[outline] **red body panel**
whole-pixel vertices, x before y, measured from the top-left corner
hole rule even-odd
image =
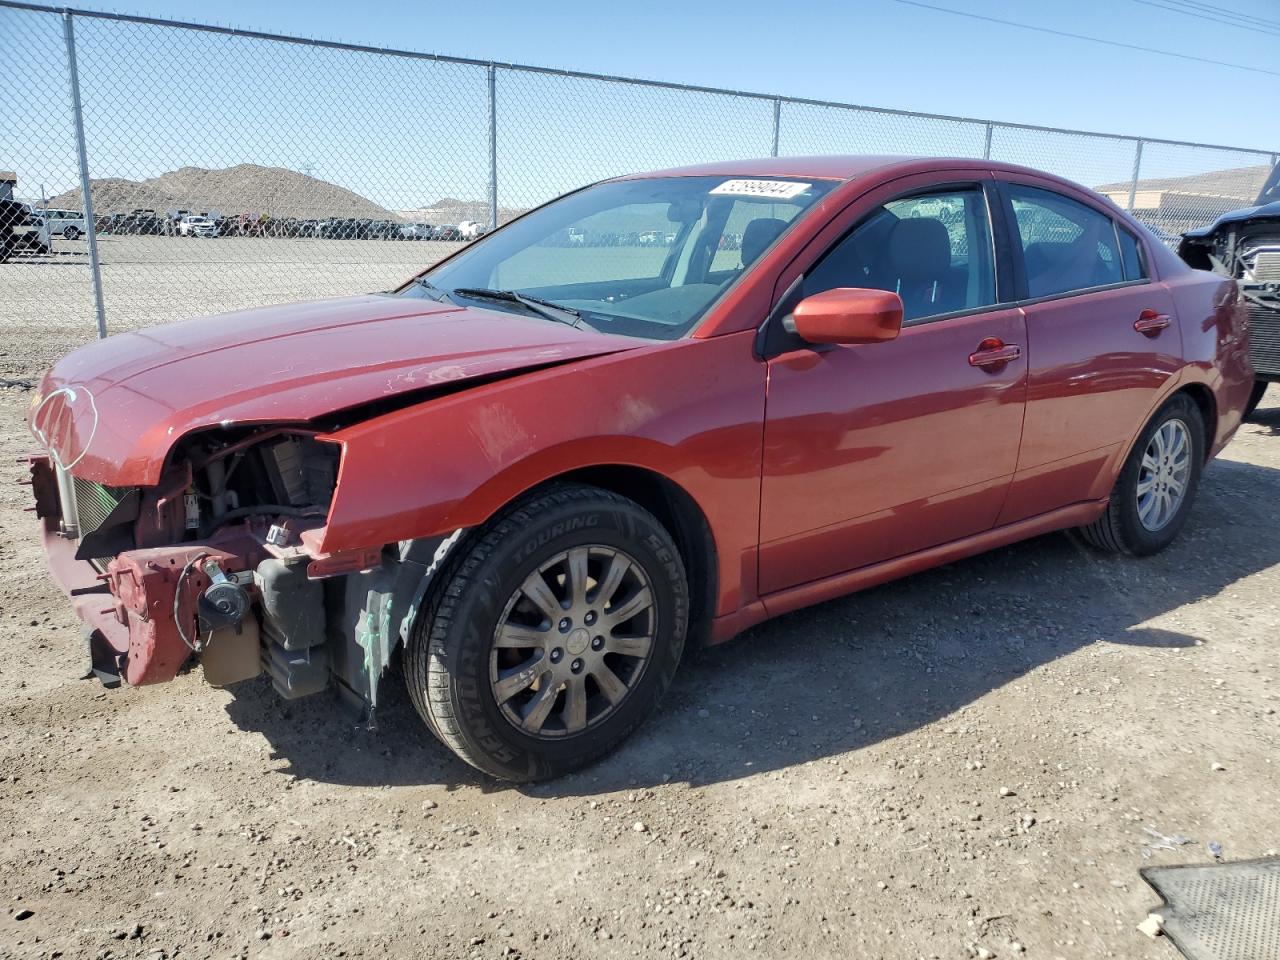
[[[752,334],[741,334],[708,341],[682,340],[579,363],[568,370],[550,370],[484,386],[353,426],[333,436],[345,446],[339,484],[321,547],[331,553],[366,544],[444,533],[483,522],[503,505],[544,480],[584,467],[621,464],[647,469],[676,482],[697,502],[712,530],[722,575],[719,608],[726,611],[754,597],[765,367],[752,356]]]
[[[1021,311],[1014,307],[950,321],[909,326],[892,342],[789,352],[771,361],[763,470],[761,534],[761,589],[767,593],[985,531],[996,522],[1016,466],[1026,386],[1026,364],[1017,360],[995,370],[970,366],[969,356],[986,337],[999,337],[1009,344],[1026,343]]]
[[[239,424],[301,422],[352,406],[411,391],[427,391],[455,382],[637,347],[641,341],[583,331],[508,314],[443,305],[433,301],[370,296],[256,309],[117,336],[70,353],[47,374],[40,393],[47,401],[32,424],[43,431],[65,465],[78,461],[77,476],[118,486],[155,484],[172,443],[191,431],[228,422]],[[75,396],[47,398],[69,385]]]
[[[1231,281],[1191,270],[1108,202],[1065,181],[1022,168],[971,160],[821,157],[713,164],[664,174],[834,178],[844,180],[807,211],[717,303],[688,338],[664,344],[592,333],[538,320],[426,301],[374,296],[258,310],[120,336],[71,354],[48,374],[41,397],[72,386],[36,422],[78,477],[120,486],[156,484],[173,443],[185,433],[223,423],[299,423],[391,396],[423,391],[392,410],[331,433],[344,450],[327,524],[306,541],[314,554],[367,556],[385,544],[481,524],[526,490],[581,468],[620,464],[652,472],[683,488],[708,521],[717,560],[714,640],[774,614],[1027,536],[1090,521],[1103,509],[1121,463],[1149,415],[1176,390],[1192,386],[1212,396],[1215,454],[1236,430],[1251,383],[1243,311]],[[893,342],[789,351],[767,360],[756,354],[756,332],[789,285],[858,219],[893,196],[931,184],[1011,178],[1068,193],[1126,222],[1143,238],[1150,281],[908,326]],[[51,541],[50,562],[63,584],[83,585],[83,569]],[[972,353],[1018,346],[1005,365],[973,366]],[[1150,337],[1132,326],[1149,309],[1173,321]],[[481,382],[436,396],[431,389],[469,380]]]

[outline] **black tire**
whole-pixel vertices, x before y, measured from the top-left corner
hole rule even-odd
[[[1260,403],[1270,383],[1264,380],[1256,380],[1251,394],[1245,406],[1243,413],[1243,419],[1249,419]]]
[[[1082,539],[1095,548],[1106,552],[1142,556],[1153,554],[1165,548],[1175,539],[1185,522],[1195,498],[1205,458],[1205,424],[1199,408],[1186,394],[1177,394],[1159,410],[1144,429],[1122,467],[1105,512],[1094,522],[1077,530]],[[1192,443],[1186,492],[1172,516],[1164,526],[1155,531],[1147,529],[1139,518],[1137,487],[1143,458],[1152,438],[1160,428],[1172,420],[1182,420]]]
[[[67,226],[63,233],[63,238],[69,241],[73,241],[79,238],[80,232],[78,228],[74,226]]]
[[[463,760],[496,779],[526,782],[558,777],[585,766],[615,748],[649,716],[672,681],[682,655],[688,626],[689,590],[683,563],[670,534],[652,514],[628,499],[597,487],[565,485],[545,489],[508,509],[458,544],[437,575],[405,648],[404,672],[412,702],[433,733]],[[529,735],[506,718],[494,694],[489,673],[494,636],[508,601],[531,572],[562,551],[589,544],[623,549],[642,567],[652,589],[656,619],[652,652],[628,693],[607,715],[578,733],[552,738]]]

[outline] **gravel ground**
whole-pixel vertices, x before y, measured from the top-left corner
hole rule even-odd
[[[824,956],[859,958],[1175,958],[1175,949],[1134,929],[1157,899],[1136,873],[1146,863],[1209,862],[1208,842],[1221,843],[1227,860],[1269,855],[1280,840],[1280,651],[1280,408],[1271,401],[1208,472],[1187,530],[1164,555],[1141,561],[1097,557],[1059,535],[1042,538],[779,619],[687,662],[660,714],[616,754],[582,774],[530,789],[487,783],[429,738],[394,679],[376,730],[352,724],[324,697],[287,706],[256,680],[229,692],[206,687],[195,672],[164,686],[108,691],[85,679],[78,625],[43,571],[22,486],[0,485],[0,684],[0,957],[377,957],[490,958]],[[57,320],[49,330],[2,331],[6,364],[25,377],[74,331]],[[10,464],[31,445],[22,423],[29,393],[0,388],[0,452]],[[1152,850],[1149,830],[1195,838],[1185,847]]]

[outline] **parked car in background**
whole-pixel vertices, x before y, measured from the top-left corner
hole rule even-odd
[[[420,223],[415,223],[401,224],[398,230],[398,234],[401,239],[416,240],[423,240],[430,239],[432,224]]]
[[[46,208],[34,211],[47,226],[50,236],[60,236],[67,240],[75,240],[85,235],[87,231],[85,216],[83,212],[71,210]]]
[[[114,232],[130,235],[160,235],[164,229],[165,219],[153,210],[147,209],[136,209],[124,215],[116,222]]]
[[[1280,164],[1273,168],[1254,205],[1224,214],[1210,226],[1186,233],[1178,247],[1179,255],[1192,266],[1213,271],[1238,281],[1244,298],[1248,305],[1250,354],[1256,380],[1246,413],[1251,413],[1261,401],[1269,384],[1280,382]]]
[[[367,238],[378,240],[399,239],[402,224],[397,221],[379,220],[370,222],[366,231]]]
[[[483,235],[486,231],[485,225],[479,222],[470,220],[463,220],[458,225],[458,232],[462,240],[473,240]]]
[[[521,782],[565,774],[612,750],[646,719],[672,681],[687,643],[720,643],[763,619],[1032,536],[1071,528],[1100,551],[1143,556],[1167,548],[1189,518],[1203,467],[1234,436],[1252,388],[1244,305],[1234,279],[1191,269],[1109,199],[1055,176],[994,161],[831,156],[728,162],[604,181],[564,196],[478,239],[388,294],[269,307],[119,335],[74,351],[45,375],[29,417],[42,452],[31,459],[32,491],[51,570],[89,626],[96,662],[137,684],[167,681],[194,660],[212,683],[228,684],[266,672],[286,699],[334,688],[375,707],[383,674],[398,664],[425,724],[465,761],[494,776]],[[564,244],[561,231],[642,232],[665,242],[627,249]],[[727,223],[743,235],[732,255],[716,254]]]
[[[199,215],[185,215],[178,221],[178,231],[181,236],[188,237],[215,237],[219,234],[216,222],[207,216]]]
[[[6,262],[20,252],[30,252],[48,254],[52,249],[49,228],[42,218],[36,216],[30,205],[13,199],[0,199],[0,263]]]
[[[449,241],[451,242],[463,240],[463,236],[457,225],[451,224],[441,224],[432,228],[430,236],[430,240],[441,241]]]

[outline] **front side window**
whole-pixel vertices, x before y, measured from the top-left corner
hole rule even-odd
[[[983,191],[973,188],[917,196],[891,201],[881,206],[836,245],[806,275],[802,284],[804,297],[838,287],[873,288],[897,292],[903,301],[905,322],[993,305],[997,302],[993,251],[988,211]]]
[[[400,291],[403,296],[423,296],[568,322],[604,332],[656,339],[675,339],[687,333],[728,288],[819,198],[831,190],[838,181],[712,176],[654,178],[605,182],[559,199],[479,241]]]
[[[1034,299],[1123,282],[1126,278],[1114,222],[1110,217],[1082,203],[1048,190],[1010,184],[1008,188],[1025,265],[1028,297]]]

